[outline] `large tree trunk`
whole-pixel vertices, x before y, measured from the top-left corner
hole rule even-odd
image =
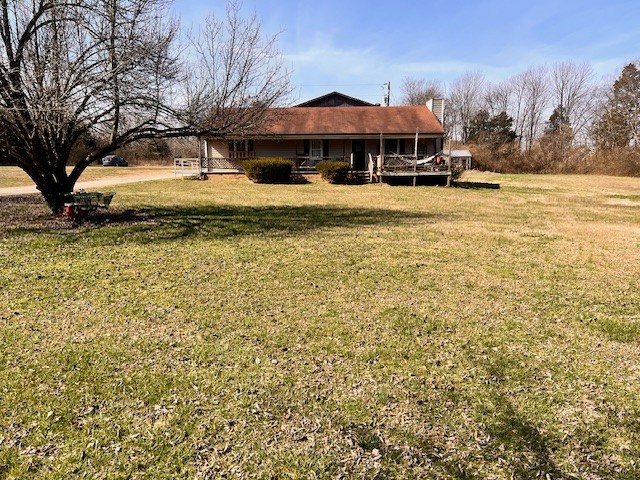
[[[67,188],[63,187],[56,183],[52,188],[39,188],[46,203],[54,215],[58,215],[62,213],[65,204],[73,202],[73,198],[71,194],[73,188]]]
[[[45,201],[53,214],[57,215],[61,214],[65,203],[69,203],[73,201],[72,193],[75,185],[76,180],[67,175],[66,170],[62,168],[62,171],[52,172],[48,172],[43,175],[28,172],[30,176],[36,185],[37,190],[41,193]]]

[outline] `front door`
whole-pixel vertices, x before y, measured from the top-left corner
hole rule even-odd
[[[366,169],[365,140],[353,140],[352,143],[353,165],[354,170],[362,171]]]

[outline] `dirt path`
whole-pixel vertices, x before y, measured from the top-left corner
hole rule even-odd
[[[163,180],[176,178],[176,175],[171,171],[157,173],[150,173],[121,177],[114,177],[76,183],[75,190],[83,189],[88,190],[108,186],[156,180]],[[24,186],[0,188],[0,196],[23,195],[28,194],[39,193],[34,184],[30,186]]]

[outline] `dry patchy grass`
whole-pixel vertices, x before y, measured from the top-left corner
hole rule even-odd
[[[637,479],[640,450],[640,318],[640,205],[638,180],[600,177],[478,175],[469,179],[500,181],[500,190],[327,185],[255,185],[241,179],[212,179],[206,182],[170,181],[117,187],[113,214],[76,228],[51,218],[33,202],[36,197],[0,200],[0,210],[14,215],[0,232],[0,478],[474,478]]]

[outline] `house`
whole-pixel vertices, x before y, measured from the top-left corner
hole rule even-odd
[[[393,106],[385,107],[367,102],[337,92],[333,92],[292,107],[268,109],[262,132],[235,138],[218,139],[202,138],[201,165],[203,173],[213,173],[221,171],[241,171],[241,161],[252,157],[279,157],[292,159],[296,171],[314,171],[317,163],[326,160],[343,160],[349,162],[353,171],[379,173],[387,166],[394,166],[388,170],[400,172],[402,164],[418,172],[417,161],[438,154],[443,148],[444,129],[439,118],[426,106]]]

